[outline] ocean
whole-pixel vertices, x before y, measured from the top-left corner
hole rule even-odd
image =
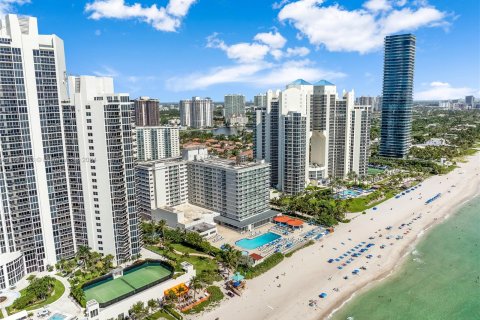
[[[480,196],[466,203],[456,214],[428,232],[409,255],[406,262],[392,276],[376,285],[370,290],[355,297],[333,316],[334,320],[444,320],[480,320]]]

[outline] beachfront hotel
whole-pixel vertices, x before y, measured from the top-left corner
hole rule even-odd
[[[387,36],[385,40],[384,64],[383,87],[382,115],[380,149],[379,150],[381,156],[389,157],[402,158],[406,158],[411,142],[412,111],[413,101],[413,89],[415,50],[416,37],[411,34]]]
[[[370,140],[369,133],[371,110],[371,106],[356,106],[353,91],[345,93],[340,97],[334,84],[324,80],[312,84],[304,80],[300,79],[291,83],[282,91],[271,91],[266,92],[267,106],[256,110],[256,118],[254,134],[254,157],[258,160],[262,159],[271,164],[271,174],[270,185],[288,194],[297,194],[303,191],[308,184],[322,184],[326,179],[339,178],[346,178],[350,172],[355,172],[359,176],[364,176],[367,170]]]
[[[239,231],[248,230],[258,227],[267,223],[279,213],[269,209],[269,177],[270,169],[269,164],[264,161],[252,162],[245,162],[239,157],[235,160],[226,160],[218,158],[209,158],[188,162],[189,203],[220,213],[214,219],[217,223]]]

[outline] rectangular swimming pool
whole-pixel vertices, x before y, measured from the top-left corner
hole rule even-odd
[[[48,320],[62,320],[66,319],[66,316],[63,315],[58,313],[53,314],[50,318],[49,316]]]
[[[282,237],[281,236],[275,233],[269,232],[264,234],[263,234],[254,238],[250,239],[245,238],[238,241],[235,244],[240,247],[244,249],[250,250],[255,249],[266,244],[278,239]]]

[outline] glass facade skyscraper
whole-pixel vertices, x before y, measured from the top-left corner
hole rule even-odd
[[[407,155],[411,140],[412,107],[413,101],[413,84],[415,52],[415,45],[416,39],[414,35],[410,34],[387,36],[385,40],[384,68],[383,89],[382,114],[380,153],[381,156],[390,157],[403,158]]]

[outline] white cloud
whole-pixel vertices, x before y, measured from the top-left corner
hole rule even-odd
[[[229,83],[240,83],[257,87],[268,88],[274,86],[282,86],[298,78],[303,78],[311,80],[316,80],[325,78],[332,79],[337,79],[345,76],[345,73],[328,71],[315,67],[312,61],[306,60],[294,61],[290,60],[283,63],[274,64],[266,62],[262,62],[247,64],[241,64],[230,66],[225,66],[214,68],[204,73],[196,73],[188,76],[174,77],[167,80],[166,85],[167,89],[175,92],[205,89],[214,85]]]
[[[445,13],[437,10],[437,9],[429,7],[424,7],[417,10],[413,10],[406,8],[399,10],[392,11],[382,22],[383,28],[383,34],[389,34],[394,33],[405,30],[414,30],[421,26],[427,25],[436,26],[441,25],[445,23],[442,19],[445,17]]]
[[[258,41],[265,44],[274,49],[279,49],[283,48],[287,41],[280,33],[276,32],[270,32],[266,33],[258,33],[254,38],[254,40]]]
[[[291,60],[284,63],[269,70],[267,73],[254,76],[250,83],[264,87],[283,86],[294,80],[299,78],[314,82],[323,79],[330,79],[330,80],[342,78],[346,76],[344,73],[324,70],[315,66],[313,62],[307,59],[302,60]]]
[[[243,64],[228,66],[217,67],[212,69],[205,73],[196,73],[188,76],[174,77],[167,80],[166,85],[167,89],[177,92],[182,91],[186,91],[200,89],[205,89],[213,85],[228,83],[241,83],[250,82],[251,76],[271,66],[267,63],[253,63],[251,64]]]
[[[130,5],[125,3],[125,0],[95,0],[91,3],[87,3],[84,10],[90,14],[89,18],[96,20],[104,19],[121,19],[119,20],[136,19],[149,24],[157,30],[171,32],[177,31],[181,24],[182,20],[187,14],[189,9],[197,0],[169,0],[167,7],[159,7],[155,4],[145,7],[139,3],[135,3]]]
[[[197,0],[170,0],[167,6],[167,12],[172,15],[178,17],[182,17],[186,16],[190,8]]]
[[[282,8],[285,4],[289,3],[292,0],[282,0],[278,2],[274,2],[272,6],[273,9],[278,9]]]
[[[207,37],[207,47],[220,49],[226,53],[227,57],[233,61],[234,65],[219,66],[204,72],[199,72],[185,76],[175,76],[166,81],[167,89],[173,91],[186,91],[204,89],[215,85],[229,83],[240,83],[257,87],[267,88],[271,86],[282,86],[298,78],[316,80],[324,78],[334,79],[346,76],[342,73],[324,70],[318,67],[311,61],[307,59],[296,60],[292,57],[304,57],[311,52],[307,47],[296,47],[283,49],[288,41],[279,33],[275,31],[255,35],[252,42],[244,42],[228,45],[220,38],[217,32]]]
[[[447,82],[434,81],[430,83],[428,88],[422,91],[415,93],[415,100],[445,100],[462,98],[467,95],[476,95],[480,94],[480,90],[467,87],[453,87]]]
[[[364,3],[365,9],[348,10],[336,4],[324,6],[324,0],[298,0],[287,4],[282,8],[278,15],[279,20],[283,22],[289,22],[298,30],[300,34],[308,38],[311,44],[318,46],[324,45],[328,51],[356,51],[362,53],[373,51],[382,47],[384,37],[389,34],[412,31],[422,27],[444,26],[449,24],[445,20],[447,14],[422,2],[418,3],[415,7],[406,8],[399,8],[405,3],[401,1],[395,2],[390,1],[370,0]]]
[[[263,44],[255,43],[239,43],[232,45],[228,45],[222,40],[218,38],[218,34],[215,33],[207,37],[207,47],[212,48],[217,48],[222,50],[227,53],[228,58],[235,60],[238,62],[243,63],[254,62],[263,60],[270,50],[269,46]]]
[[[292,48],[287,48],[286,52],[286,56],[289,57],[298,56],[303,57],[309,54],[310,52],[310,50],[308,48],[304,47],[296,47]]]
[[[111,67],[105,65],[101,67],[101,69],[93,71],[93,73],[95,76],[102,77],[112,77],[114,78],[119,76],[120,74],[117,70]]]
[[[385,11],[391,9],[391,6],[389,1],[387,0],[369,0],[363,4],[364,7],[370,10],[375,12],[380,11]]]
[[[276,31],[275,32],[259,33],[253,37],[254,41],[250,43],[244,42],[228,45],[218,37],[218,33],[214,33],[207,37],[207,47],[220,49],[225,52],[229,58],[236,61],[236,62],[243,63],[255,62],[265,60],[269,53],[275,60],[297,56],[303,57],[309,54],[310,50],[305,47],[300,47],[288,48],[284,51],[281,50],[285,45],[287,41],[281,34]]]
[[[6,15],[7,14],[14,12],[15,6],[17,6],[27,4],[31,2],[30,0],[0,0],[0,17],[2,17]]]

